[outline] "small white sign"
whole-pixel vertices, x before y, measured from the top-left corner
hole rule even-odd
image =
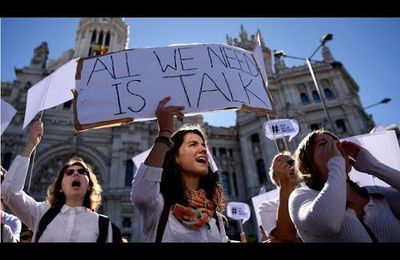
[[[297,121],[293,119],[277,119],[275,120],[271,120],[264,123],[264,127],[263,127],[266,137],[272,140],[285,137],[285,136],[289,136],[289,141],[290,141],[298,134],[299,130],[299,126]]]
[[[242,224],[246,222],[249,218],[250,219],[251,214],[251,210],[249,205],[245,203],[241,202],[230,202],[228,203],[227,204],[227,216],[233,219],[238,220],[242,220]]]
[[[10,104],[5,101],[1,99],[1,131],[0,136],[8,126],[11,121],[16,113],[17,112]]]

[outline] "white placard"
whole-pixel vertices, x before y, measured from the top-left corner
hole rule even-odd
[[[388,130],[368,134],[355,136],[341,139],[341,141],[351,141],[356,143],[362,146],[368,150],[371,154],[381,162],[395,169],[400,170],[400,150],[398,141],[394,130]],[[389,185],[385,182],[371,175],[357,171],[352,166],[352,170],[349,174],[350,179],[362,186],[375,185],[384,186],[388,187]]]
[[[285,136],[289,136],[289,141],[290,141],[298,134],[299,130],[299,126],[297,121],[293,119],[277,119],[275,120],[270,120],[264,123],[263,129],[266,136],[268,138],[272,140],[285,137]]]
[[[11,121],[16,113],[17,112],[14,107],[2,99],[1,100],[1,131],[0,136],[8,126]]]
[[[23,128],[25,128],[37,114],[40,111],[54,107],[72,99],[73,97],[71,90],[75,88],[75,78],[76,68],[78,57],[68,62],[33,86],[29,88],[27,96],[27,102]]]
[[[77,68],[76,81],[75,129],[79,131],[96,128],[113,126],[124,123],[154,119],[156,109],[160,100],[167,96],[173,97],[166,105],[185,105],[184,115],[192,115],[204,112],[228,109],[239,109],[273,113],[271,104],[265,83],[252,53],[243,49],[222,44],[192,44],[155,48],[145,48],[131,49],[99,56],[81,59]]]

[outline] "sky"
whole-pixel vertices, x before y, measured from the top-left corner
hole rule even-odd
[[[400,18],[219,18],[124,18],[129,25],[129,48],[159,47],[181,43],[226,43],[226,34],[233,38],[238,38],[241,25],[243,25],[249,36],[260,29],[265,44],[272,50],[282,50],[288,55],[300,57],[309,57],[319,45],[321,37],[328,33],[333,34],[333,39],[327,43],[335,60],[341,62],[359,86],[359,93],[361,101],[364,107],[380,102],[383,98],[391,98],[390,102],[386,104],[380,104],[367,109],[367,113],[372,115],[376,125],[387,126],[391,124],[400,125],[400,83],[398,79],[400,75]],[[75,48],[76,33],[80,18],[1,18],[1,81],[12,81],[16,79],[14,69],[28,66],[33,55],[33,51],[43,40],[48,43],[50,60],[60,57],[66,50]],[[204,120],[215,126],[235,126],[236,114],[232,111],[227,112],[216,112],[204,114]],[[285,58],[286,66],[303,65],[302,61]],[[312,59],[321,60],[321,53],[319,50]]]

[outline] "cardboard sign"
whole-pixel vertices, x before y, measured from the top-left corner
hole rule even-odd
[[[252,52],[243,49],[222,44],[192,44],[190,45],[177,45],[168,47],[131,49],[99,56],[81,59],[79,60],[76,73],[76,89],[74,97],[75,130],[80,131],[89,129],[114,126],[135,121],[143,121],[155,118],[155,112],[160,100],[167,96],[173,97],[166,105],[185,105],[184,115],[193,115],[205,112],[229,109],[239,109],[274,114],[271,103],[269,94],[266,88],[266,80],[262,75]]]

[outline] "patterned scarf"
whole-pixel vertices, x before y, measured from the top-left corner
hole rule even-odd
[[[195,191],[187,189],[185,196],[189,204],[187,207],[177,203],[172,207],[172,214],[185,226],[190,229],[198,229],[202,227],[209,222],[210,218],[212,218],[214,214],[214,203],[206,198],[206,192],[202,189]]]

